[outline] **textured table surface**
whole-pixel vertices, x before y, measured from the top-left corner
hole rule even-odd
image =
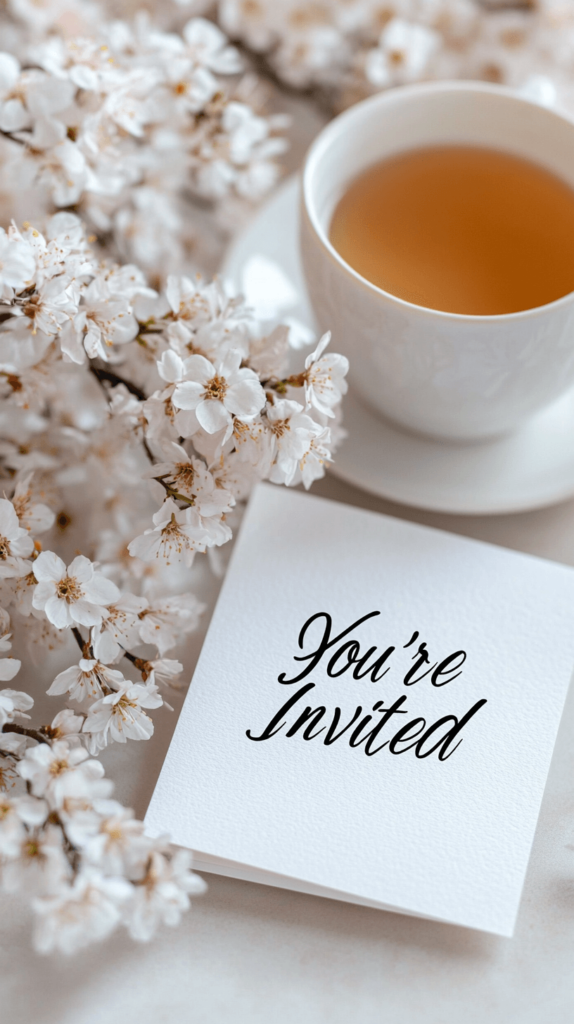
[[[39,958],[29,951],[30,920],[17,899],[6,902],[0,920],[1,962],[0,1017],[3,1022],[46,1024],[239,1024],[255,1022],[329,1024],[358,1021],[362,1024],[509,1024],[570,1024],[574,1017],[574,688],[564,715],[540,817],[515,936],[511,941],[450,926],[208,875],[209,888],[177,930],[164,929],[150,946],[137,945],[118,933],[103,947],[88,950],[71,960]],[[413,512],[365,495],[330,477],[316,486],[315,493],[574,565],[574,502],[541,511],[508,517],[468,518]],[[118,795],[143,814],[175,724],[176,715],[156,715],[157,733],[152,743],[135,745],[129,758],[118,748],[107,753],[107,765],[118,782]],[[203,585],[206,597],[214,598],[216,585],[206,574]],[[188,668],[192,668],[202,640],[198,634]]]

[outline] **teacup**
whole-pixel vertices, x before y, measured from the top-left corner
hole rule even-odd
[[[330,122],[312,144],[305,163],[302,188],[301,251],[309,296],[321,330],[332,329],[336,349],[349,357],[351,386],[378,412],[410,430],[451,440],[480,440],[510,432],[574,385],[574,292],[541,307],[504,315],[472,316],[443,312],[409,303],[372,284],[346,263],[329,241],[329,225],[335,206],[353,178],[375,162],[415,147],[456,144],[490,147],[527,158],[552,171],[574,188],[574,122],[563,114],[544,107],[508,89],[484,83],[448,82],[398,88],[361,102]]]

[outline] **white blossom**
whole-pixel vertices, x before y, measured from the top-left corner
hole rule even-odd
[[[21,98],[15,94],[15,87],[20,75],[20,65],[16,57],[9,53],[0,53],[0,130],[10,132],[25,128],[28,122],[28,115]]]
[[[33,500],[33,491],[30,485],[34,474],[30,473],[21,478],[17,483],[12,500],[20,525],[30,533],[35,536],[48,530],[54,525],[55,514],[47,505]]]
[[[52,721],[47,731],[52,740],[65,739],[72,746],[80,742],[79,734],[81,730],[84,720],[82,716],[75,714],[73,710],[66,708],[59,712]]]
[[[0,498],[0,579],[4,579],[25,576],[30,570],[30,562],[26,560],[32,553],[34,546],[33,541],[26,530],[21,527],[13,504],[5,498]]]
[[[153,644],[157,647],[160,657],[175,646],[179,639],[196,628],[204,607],[192,593],[157,598],[139,613],[139,634],[142,642]]]
[[[305,365],[305,395],[307,404],[315,408],[321,413],[328,417],[334,417],[334,407],[340,403],[342,397],[347,391],[347,384],[345,377],[349,368],[349,363],[346,357],[333,353],[322,355],[331,338],[330,331],[322,337],[313,353],[306,358]]]
[[[165,442],[162,446],[164,456],[171,460],[153,466],[149,473],[154,480],[163,482],[156,484],[159,498],[162,493],[162,487],[169,487],[168,493],[173,497],[189,501],[198,517],[200,527],[205,530],[205,543],[209,546],[225,543],[231,537],[231,533],[223,521],[225,515],[231,511],[235,503],[234,495],[217,484],[214,478],[201,460],[192,457],[179,445],[172,442]]]
[[[140,633],[140,617],[147,607],[148,603],[145,597],[139,597],[129,593],[121,594],[120,599],[108,607],[108,613],[99,626],[93,627],[91,636],[93,652],[96,658],[107,666],[113,663],[122,653],[126,649],[130,650],[139,643]]]
[[[4,229],[0,227],[0,298],[10,296],[13,289],[20,290],[29,285],[34,276],[36,265],[33,252],[28,244],[15,234],[6,233]]]
[[[53,891],[72,873],[64,851],[62,830],[56,826],[49,825],[41,829],[26,829],[22,834],[18,851],[3,864],[2,883],[4,889],[9,892],[24,890],[30,895]]]
[[[71,745],[65,740],[57,740],[52,745],[41,743],[27,750],[25,756],[18,765],[18,771],[22,778],[31,784],[32,795],[46,799],[51,807],[58,808],[67,797],[89,797],[94,791],[94,784],[101,780],[104,774],[104,769],[99,761],[88,759],[88,752],[83,748]]]
[[[48,814],[47,804],[43,801],[27,795],[12,797],[0,792],[0,859],[18,857],[28,834],[27,827],[38,827],[44,824]]]
[[[149,739],[153,733],[153,722],[144,709],[153,709],[162,705],[163,701],[152,680],[145,685],[124,680],[122,686],[116,691],[100,699],[90,706],[83,728],[84,733],[97,734],[98,739],[105,745],[110,739],[116,742],[126,743],[127,739],[140,740]]]
[[[108,350],[118,344],[124,344],[132,340],[137,334],[137,324],[126,299],[111,298],[109,290],[101,279],[95,278],[90,284],[84,294],[82,307],[74,319],[74,328],[79,335],[83,335],[83,344],[90,359],[99,356],[104,359],[108,359]]]
[[[154,850],[150,855],[145,876],[135,888],[133,899],[126,906],[126,916],[128,928],[132,937],[140,941],[150,941],[160,922],[172,926],[178,925],[182,913],[189,908],[189,895],[203,893],[205,886],[202,879],[191,871],[191,855],[188,851],[178,850],[169,861],[159,850]]]
[[[38,583],[33,596],[33,608],[44,610],[49,620],[58,628],[63,628],[76,623],[87,626],[98,625],[107,613],[106,605],[111,604],[119,598],[118,588],[95,569],[93,563],[84,556],[77,556],[67,568],[63,560],[52,552],[42,552],[35,561],[33,570]]]
[[[77,307],[67,281],[62,275],[45,281],[29,296],[21,307],[22,313],[25,318],[25,326],[34,334],[39,331],[49,337],[55,337],[69,321]]]
[[[28,718],[30,717],[26,712],[30,710],[34,702],[30,696],[24,692],[18,691],[11,689],[2,689],[0,692],[0,726],[12,722],[17,718]],[[19,668],[21,663],[15,659],[3,659],[2,664],[13,661],[17,667],[14,672],[10,665],[11,677],[15,675]],[[4,675],[9,675],[5,671]]]
[[[34,937],[35,949],[42,954],[58,950],[68,955],[95,941],[102,941],[115,929],[122,917],[122,905],[132,897],[132,885],[122,877],[106,877],[97,868],[85,867],[70,884],[61,884],[54,895],[39,897],[33,904],[37,915]]]
[[[81,848],[86,861],[95,865],[110,875],[120,876],[124,874],[132,876],[139,872],[149,853],[150,841],[145,835],[143,822],[136,820],[132,810],[125,808],[116,801],[98,801],[97,807],[101,812],[97,817],[97,826],[94,831],[80,838],[72,829],[77,845]]]
[[[21,666],[21,661],[11,656],[0,658],[0,682],[11,681],[17,674]],[[11,634],[4,634],[0,639],[0,652],[3,653],[10,650],[12,645],[10,640]],[[4,698],[7,699],[7,695],[10,691],[0,691],[0,706],[2,699],[1,694],[4,693]]]
[[[332,430],[326,427],[319,430],[311,437],[308,450],[299,462],[299,467],[290,483],[295,484],[301,481],[307,490],[315,480],[320,478],[324,475],[326,466],[332,459],[331,452],[333,445]]]
[[[182,560],[187,567],[191,566],[196,551],[204,551],[209,540],[207,532],[201,522],[199,514],[190,506],[181,511],[173,500],[169,497],[153,517],[154,526],[128,544],[131,556],[140,558],[144,562],[158,559],[168,565]]]
[[[273,441],[271,479],[278,483],[292,484],[298,469],[303,467],[311,452],[312,442],[319,436],[325,436],[325,429],[308,415],[300,403],[284,399],[275,399],[274,403],[267,408],[267,417]]]
[[[198,64],[218,74],[234,74],[241,70],[242,63],[237,50],[229,45],[226,36],[217,26],[203,18],[194,18],[185,25],[182,34],[187,46],[187,53]]]
[[[200,426],[210,435],[224,428],[227,437],[231,434],[234,416],[245,422],[253,419],[265,404],[265,395],[255,372],[246,367],[241,367],[241,354],[231,350],[216,366],[201,355],[194,355],[185,361],[185,379],[176,386],[172,400],[176,408],[194,411]]]
[[[440,36],[432,29],[424,25],[407,21],[400,18],[393,18],[384,29],[380,38],[378,47],[369,53],[365,70],[367,79],[376,87],[385,87],[395,84],[402,84],[415,81],[423,77],[434,54],[440,45]]]
[[[88,698],[96,700],[104,696],[103,688],[116,690],[126,682],[121,672],[108,666],[94,659],[82,659],[78,663],[61,672],[56,676],[47,692],[51,695],[60,695],[69,693],[71,699],[80,702]]]
[[[148,661],[147,663],[149,674],[148,679],[151,683],[163,685],[172,685],[179,676],[183,670],[183,666],[178,660],[161,658]]]

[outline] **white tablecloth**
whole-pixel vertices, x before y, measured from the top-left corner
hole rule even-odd
[[[2,977],[0,993],[1,1024],[303,1024],[535,1024],[572,1024],[574,1013],[574,688],[564,715],[539,822],[515,937],[510,940],[408,917],[208,875],[209,888],[177,930],[165,929],[148,947],[135,944],[122,933],[72,959],[38,957],[29,950],[30,921],[19,900],[2,897],[0,921]],[[316,493],[570,564],[574,563],[574,501],[546,510],[511,517],[469,518],[427,514],[401,508],[361,493],[331,477],[314,487]],[[176,720],[176,715],[155,713],[157,732],[152,743],[135,745],[128,756],[119,746],[106,753],[107,765],[118,781],[118,795],[143,815]],[[213,599],[217,585],[206,574],[203,591]],[[540,700],[544,701],[544,680],[540,679]],[[199,635],[194,643],[196,657],[202,639]]]

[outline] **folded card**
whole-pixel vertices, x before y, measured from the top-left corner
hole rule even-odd
[[[546,561],[285,489],[262,484],[252,496],[186,701],[146,817],[150,834],[170,833],[175,843],[194,849],[197,868],[508,935],[512,934],[554,742],[574,661],[574,570]]]

